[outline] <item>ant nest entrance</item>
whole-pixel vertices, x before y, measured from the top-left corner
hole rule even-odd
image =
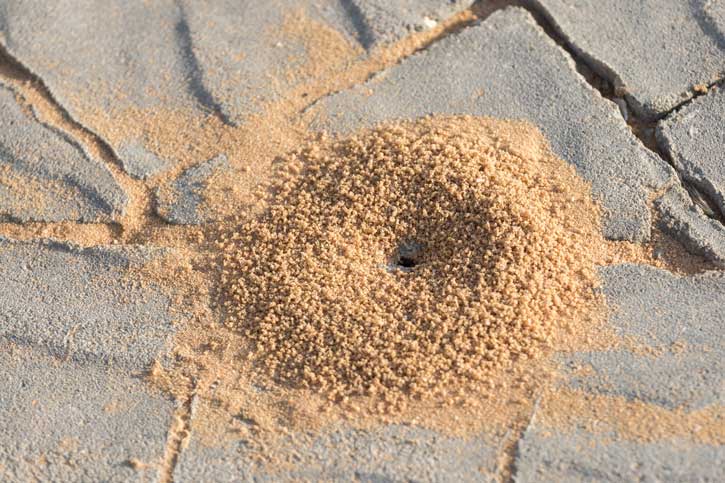
[[[275,180],[267,211],[218,241],[223,251],[223,286],[229,327],[239,332],[255,347],[250,356],[257,368],[284,386],[318,390],[335,399],[361,395],[390,401],[425,396],[452,385],[485,381],[495,372],[519,360],[540,357],[547,345],[567,325],[584,319],[596,304],[595,251],[601,244],[598,209],[591,200],[589,188],[568,164],[552,155],[540,133],[529,124],[464,116],[430,118],[381,126],[347,138],[318,141],[289,156]]]
[[[397,270],[410,271],[422,262],[423,258],[423,245],[415,241],[406,240],[400,243],[387,267],[389,271],[394,272]]]

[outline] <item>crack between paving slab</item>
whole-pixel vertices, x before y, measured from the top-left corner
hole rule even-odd
[[[111,175],[128,197],[128,201],[123,214],[117,220],[101,223],[90,224],[77,221],[66,221],[59,223],[45,223],[49,231],[58,234],[62,231],[71,233],[68,238],[82,240],[75,232],[86,233],[89,225],[107,225],[109,237],[103,242],[108,243],[132,240],[148,225],[163,223],[153,210],[151,190],[140,180],[135,179],[123,170],[121,162],[110,144],[101,136],[72,117],[68,111],[55,97],[41,78],[16,58],[0,42],[0,76],[15,93],[22,107],[27,108],[37,122],[63,135],[70,142],[79,146],[86,156],[100,161],[109,170]],[[20,228],[12,231],[24,238],[29,238]],[[36,222],[32,231],[37,232],[38,225],[44,222]],[[55,230],[62,225],[63,230]]]
[[[177,0],[175,3],[179,13],[179,19],[175,26],[174,30],[177,44],[180,49],[182,58],[187,62],[184,63],[187,73],[188,81],[187,85],[189,94],[196,100],[202,108],[209,111],[219,118],[226,125],[235,126],[221,105],[207,88],[204,82],[203,73],[193,47],[193,41],[185,9],[181,2]]]
[[[190,391],[182,400],[177,400],[178,406],[174,412],[168,433],[163,459],[159,469],[159,483],[174,483],[174,473],[181,454],[188,444],[191,434],[191,421],[196,395],[196,383],[194,382]]]
[[[484,20],[493,13],[508,6],[520,6],[521,2],[517,0],[478,0],[473,5],[454,14],[442,21],[435,27],[429,30],[413,33],[397,41],[390,44],[375,46],[371,49],[368,58],[354,64],[344,72],[338,74],[344,79],[346,74],[351,74],[348,78],[338,83],[333,82],[333,86],[311,99],[297,110],[300,114],[304,114],[312,109],[322,100],[338,93],[355,87],[364,84],[383,72],[401,63],[407,59],[427,49],[436,43]],[[357,7],[350,3],[352,11],[351,15],[356,16]],[[364,26],[356,26],[357,29],[364,29]],[[323,80],[317,85],[325,85]]]
[[[626,96],[619,95],[618,89],[613,83],[621,82],[615,72],[611,72],[612,79],[608,79],[597,73],[602,65],[592,65],[592,62],[600,63],[594,59],[581,53],[569,43],[545,12],[541,11],[529,0],[524,0],[524,7],[529,11],[546,34],[554,40],[574,61],[578,71],[591,87],[600,93],[600,95],[616,104],[623,119],[642,146],[658,157],[665,163],[672,167],[680,184],[688,194],[694,205],[699,206],[708,217],[725,225],[725,218],[719,209],[717,204],[708,193],[696,184],[685,178],[675,166],[668,154],[663,150],[655,138],[656,122],[683,108],[698,98],[707,94],[712,87],[724,81],[718,80],[708,85],[708,89],[701,92],[694,92],[692,96],[656,119],[647,119],[637,116]],[[623,101],[627,105],[626,113],[619,107],[617,100]],[[662,193],[656,194],[656,198],[661,197],[670,186],[666,186]]]
[[[374,45],[374,36],[370,27],[358,5],[357,5],[351,0],[340,0],[340,4],[345,13],[351,20],[352,25],[355,30],[357,40],[366,51]]]
[[[526,423],[519,428],[515,429],[515,434],[511,437],[512,430],[509,430],[504,438],[500,448],[498,460],[498,471],[499,481],[503,483],[512,483],[516,481],[516,459],[519,454],[519,445],[529,427],[533,424],[540,404],[541,396],[539,396],[534,403],[531,414]]]

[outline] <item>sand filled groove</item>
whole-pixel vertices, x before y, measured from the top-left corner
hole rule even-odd
[[[594,263],[603,255],[598,208],[591,199],[589,188],[568,164],[552,155],[537,129],[525,123],[464,116],[430,118],[384,125],[343,139],[321,139],[284,158],[273,182],[267,210],[258,217],[250,218],[218,241],[223,253],[223,291],[227,325],[252,342],[251,360],[263,371],[285,386],[317,390],[336,400],[359,395],[377,397],[392,404],[409,397],[423,397],[460,383],[486,381],[494,372],[517,361],[538,358],[559,333],[570,332],[600,306]]]

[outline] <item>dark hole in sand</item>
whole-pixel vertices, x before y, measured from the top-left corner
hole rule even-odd
[[[420,243],[413,241],[404,241],[399,245],[394,257],[393,258],[393,268],[396,268],[404,270],[411,270],[422,262],[422,246]]]

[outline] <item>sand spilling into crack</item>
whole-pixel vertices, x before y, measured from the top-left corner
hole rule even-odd
[[[305,147],[283,162],[267,211],[219,241],[223,251],[223,282],[228,325],[242,332],[253,344],[252,360],[282,384],[319,390],[334,397],[370,395],[392,401],[404,395],[420,396],[458,382],[485,380],[495,370],[521,359],[536,358],[557,333],[583,319],[596,304],[594,263],[600,247],[599,216],[586,184],[578,178],[571,166],[551,155],[537,131],[530,125],[470,117],[440,117],[383,126],[342,140],[327,140]]]

